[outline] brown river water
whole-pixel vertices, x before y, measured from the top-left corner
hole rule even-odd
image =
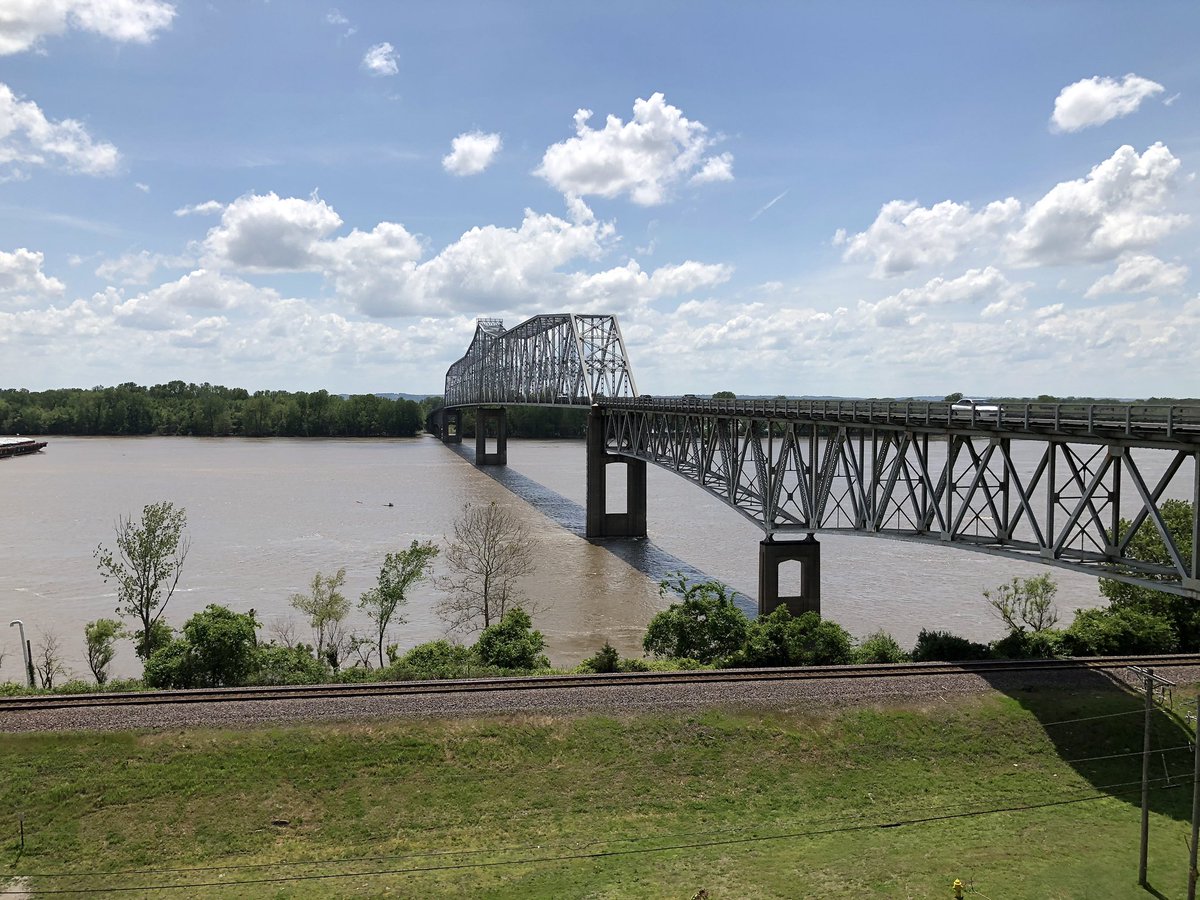
[[[736,512],[680,477],[649,466],[649,540],[596,544],[583,539],[584,449],[581,441],[511,441],[507,470],[480,470],[471,465],[469,450],[454,450],[429,437],[388,440],[125,438],[63,438],[38,455],[0,461],[0,654],[0,681],[21,679],[20,646],[10,620],[20,618],[35,646],[45,631],[57,633],[72,674],[90,678],[83,654],[83,623],[114,614],[115,596],[97,572],[92,552],[100,542],[112,546],[116,519],[162,499],[186,508],[192,549],[165,618],[176,626],[210,602],[257,611],[266,637],[290,618],[303,638],[309,631],[287,599],[307,587],[314,573],[347,568],[346,594],[353,602],[373,584],[384,554],[421,539],[443,543],[464,504],[494,501],[516,510],[536,541],[538,564],[521,588],[540,610],[535,619],[555,665],[575,664],[608,640],[625,655],[640,655],[640,638],[650,617],[669,603],[658,594],[657,581],[665,573],[683,567],[724,581],[746,595],[745,606],[753,609],[760,531]],[[1065,625],[1076,608],[1101,605],[1095,578],[963,550],[866,537],[823,535],[822,541],[822,611],[858,637],[882,628],[910,647],[922,627],[945,629],[980,641],[1000,636],[1000,624],[989,615],[981,590],[1050,570],[1059,585],[1058,606]],[[446,630],[433,611],[438,589],[427,581],[416,588],[391,639],[403,648],[444,636]],[[138,663],[126,641],[113,668],[117,675],[137,674]],[[369,622],[355,609],[351,624],[369,634]]]

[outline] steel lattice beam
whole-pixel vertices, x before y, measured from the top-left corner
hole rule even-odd
[[[613,316],[560,314],[535,317],[508,331],[498,319],[480,319],[469,351],[446,374],[445,407],[500,405],[590,406],[603,423],[603,442],[596,452],[643,460],[677,472],[733,507],[772,536],[791,533],[845,532],[940,544],[1036,561],[1200,599],[1200,409],[1188,406],[1131,404],[998,404],[966,409],[947,403],[876,401],[736,401],[638,397],[619,326]],[[1184,480],[1193,511],[1190,546],[1179,546],[1168,529],[1162,509],[1168,489]],[[1165,562],[1147,562],[1129,557],[1131,541],[1140,528],[1152,529],[1165,542]],[[1014,443],[1025,451],[1014,457]]]
[[[1191,478],[1189,496],[1194,496],[1200,467],[1200,430],[1176,422],[1170,441],[1151,410],[1123,410],[1120,417],[1145,418],[1144,434],[1131,427],[1113,435],[1096,416],[1066,423],[1060,409],[1057,435],[1040,434],[1038,414],[1007,429],[1001,411],[987,424],[937,421],[947,404],[923,404],[916,422],[913,404],[875,404],[876,424],[867,421],[869,404],[844,406],[841,420],[828,407],[814,408],[804,403],[665,400],[606,402],[605,451],[651,462],[687,478],[737,510],[769,534],[845,532],[948,545],[1042,562],[1200,599],[1200,562],[1196,547],[1177,547],[1163,516],[1164,493],[1175,478]],[[1127,555],[1132,536],[1142,526],[1152,528],[1166,544],[1167,564],[1135,560]],[[907,406],[909,422],[888,424],[885,406],[896,416]],[[1015,442],[1025,444],[1019,461],[1012,453]]]
[[[507,331],[498,319],[479,319],[474,339],[463,358],[453,364],[447,372],[444,403],[448,407],[487,405],[590,406],[607,398],[636,398],[637,392],[618,323],[614,316],[560,314],[537,316]]]

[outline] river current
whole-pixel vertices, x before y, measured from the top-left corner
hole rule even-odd
[[[93,552],[101,542],[112,547],[117,516],[139,513],[144,504],[166,499],[186,508],[191,551],[165,617],[175,626],[210,602],[258,612],[267,638],[290,621],[302,638],[309,630],[287,599],[308,587],[314,573],[347,568],[346,594],[353,602],[373,584],[384,555],[417,540],[444,542],[464,504],[496,501],[516,511],[536,541],[537,568],[520,586],[539,611],[535,618],[554,664],[575,664],[608,640],[625,655],[640,655],[640,638],[650,617],[671,602],[659,596],[657,582],[662,573],[682,565],[726,582],[744,594],[750,609],[756,592],[759,530],[721,502],[671,473],[648,467],[648,541],[596,544],[582,538],[585,466],[582,441],[510,441],[508,470],[490,474],[471,465],[469,450],[449,448],[431,437],[387,440],[124,438],[59,438],[40,454],[0,462],[0,653],[5,653],[0,681],[21,679],[20,650],[12,619],[21,618],[34,645],[46,631],[58,634],[69,670],[90,678],[83,655],[83,623],[114,614],[115,595],[96,570]],[[1054,571],[1062,624],[1068,624],[1075,609],[1102,604],[1095,578],[960,550],[866,537],[823,535],[822,542],[822,611],[858,637],[883,628],[908,647],[923,627],[946,629],[979,641],[1000,636],[980,592],[1010,579]],[[442,637],[446,630],[433,611],[439,589],[429,580],[416,588],[392,639],[403,648]],[[138,663],[126,641],[113,667],[116,674],[135,675]],[[350,624],[369,634],[369,623],[355,608]]]

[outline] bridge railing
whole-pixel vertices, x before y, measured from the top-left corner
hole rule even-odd
[[[631,399],[604,399],[601,405],[668,412],[802,420],[817,422],[866,424],[931,428],[1085,434],[1150,438],[1169,441],[1200,441],[1200,406],[1175,404],[1089,403],[990,403],[967,406],[944,402],[861,400],[711,399],[705,398],[644,396]]]

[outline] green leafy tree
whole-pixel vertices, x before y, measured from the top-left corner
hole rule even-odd
[[[132,517],[122,517],[116,527],[116,551],[110,550],[100,544],[94,552],[98,569],[107,583],[115,582],[118,601],[117,614],[140,621],[142,637],[137,646],[138,655],[146,660],[156,647],[154,640],[157,634],[154,628],[177,586],[190,543],[184,532],[186,525],[186,511],[167,501],[145,505],[140,522],[135,522]]]
[[[548,660],[542,653],[545,643],[542,633],[532,628],[532,620],[528,613],[518,606],[507,611],[498,623],[484,629],[475,646],[476,652],[484,663],[507,669],[531,669],[548,667]]]
[[[414,539],[409,548],[395,553],[388,553],[379,574],[377,585],[360,596],[359,605],[375,625],[380,668],[384,666],[385,640],[388,627],[391,623],[402,624],[405,620],[397,615],[397,609],[407,603],[407,591],[426,576],[429,567],[440,550],[430,542],[420,543]]]
[[[733,603],[736,593],[719,581],[689,582],[682,573],[674,573],[660,581],[659,592],[663,598],[671,592],[682,597],[680,602],[674,603],[651,619],[643,640],[644,651],[659,657],[688,658],[707,663],[735,652],[744,643],[748,623],[745,615]]]
[[[723,391],[719,391],[712,394],[712,399],[725,399],[732,400],[736,399],[736,394],[731,391],[725,390]]]
[[[203,610],[192,615],[183,626],[181,637],[156,650],[145,664],[144,680],[152,687],[178,688],[236,686],[246,684],[258,667],[258,651],[256,631],[259,624],[253,610],[246,613],[237,613],[221,605],[210,604]]]
[[[1171,623],[1162,617],[1128,606],[1119,606],[1114,608],[1078,610],[1071,626],[1064,634],[1064,644],[1074,656],[1103,656],[1107,655],[1171,653],[1177,650],[1177,637]]]
[[[737,666],[803,666],[845,664],[853,660],[853,640],[843,627],[832,621],[824,620],[815,612],[806,612],[794,617],[783,604],[766,616],[760,616],[750,622],[743,645],[730,658],[730,664]]]
[[[94,621],[87,623],[84,630],[87,661],[90,669],[98,685],[104,685],[108,679],[108,668],[115,656],[117,639],[126,636],[121,621],[105,618]]]
[[[296,593],[289,598],[292,606],[309,617],[316,644],[316,655],[318,659],[328,658],[330,649],[334,652],[334,664],[335,669],[339,647],[341,625],[349,610],[349,601],[341,592],[347,575],[344,566],[331,576],[324,576],[319,570],[314,576],[308,593]]]
[[[465,505],[462,514],[453,526],[454,535],[444,554],[451,573],[438,582],[448,593],[437,605],[437,612],[451,630],[468,631],[489,626],[502,618],[509,609],[517,605],[516,585],[519,579],[534,570],[534,543],[525,527],[512,511],[492,502],[485,506]]]
[[[1053,627],[1059,617],[1053,601],[1057,591],[1057,585],[1048,573],[1026,579],[1014,577],[1010,583],[991,590],[984,590],[983,595],[995,614],[1012,633],[1023,632],[1037,633]]]
[[[1179,651],[1188,652],[1200,648],[1200,612],[1194,600],[1102,577],[1099,590],[1108,600],[1112,609],[1127,609],[1155,616],[1169,623],[1175,634]],[[1182,559],[1191,559],[1193,507],[1189,501],[1167,500],[1162,503],[1161,512],[1166,528]],[[1156,527],[1148,520],[1143,522],[1131,540],[1127,552],[1133,559],[1165,566],[1174,569],[1174,561]],[[1126,534],[1132,523],[1122,519],[1119,532]],[[1143,574],[1141,578],[1154,578]]]

